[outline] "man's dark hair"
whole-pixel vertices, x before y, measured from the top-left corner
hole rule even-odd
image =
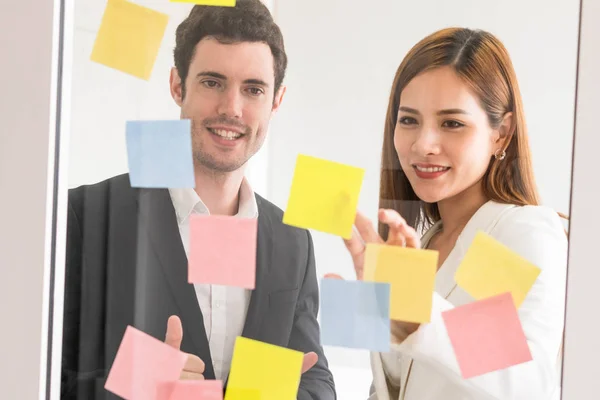
[[[205,37],[211,37],[224,44],[231,44],[243,42],[264,42],[270,47],[274,60],[274,70],[275,92],[279,89],[283,81],[287,65],[287,61],[282,34],[267,7],[259,0],[237,0],[236,7],[194,6],[189,15],[178,27],[176,31],[176,45],[174,51],[174,62],[182,82],[182,95],[185,96],[185,82],[188,74],[191,61],[194,55],[196,45]]]

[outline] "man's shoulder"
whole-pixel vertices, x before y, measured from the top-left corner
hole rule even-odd
[[[108,201],[116,196],[127,195],[125,196],[131,197],[135,189],[131,187],[130,181],[128,173],[124,174],[121,174],[93,184],[86,184],[78,186],[69,190],[68,196],[70,205],[76,209],[82,208],[84,201],[88,205],[89,203],[104,202]]]
[[[283,223],[283,219],[284,211],[276,205],[258,194],[255,194],[259,213],[259,219],[262,219],[267,222],[272,231],[273,236],[278,239],[287,240],[293,240],[299,243],[307,243],[310,237],[309,232],[305,229],[294,227]]]

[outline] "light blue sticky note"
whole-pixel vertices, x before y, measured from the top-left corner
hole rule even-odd
[[[131,187],[148,188],[194,188],[195,184],[192,153],[191,132],[191,122],[187,120],[130,121],[126,122],[126,134],[128,161],[130,176]]]
[[[383,352],[389,351],[391,339],[390,328],[390,284],[384,283],[357,281],[348,281],[336,279],[322,279],[321,284],[320,324],[322,345],[326,345]]]

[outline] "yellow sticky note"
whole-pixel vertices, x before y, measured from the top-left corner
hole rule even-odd
[[[431,318],[432,303],[439,252],[431,250],[407,248],[382,244],[370,244],[366,245],[364,280],[390,284],[390,319],[418,323],[425,323],[430,322]]]
[[[235,7],[236,3],[236,0],[169,0],[172,2],[191,3],[199,5],[216,6],[218,6]]]
[[[263,400],[296,400],[301,377],[301,372],[304,354],[301,352],[242,337],[238,337],[235,344],[225,400],[246,400],[250,399]]]
[[[455,275],[455,279],[458,285],[477,300],[487,298],[507,292],[511,292],[517,309],[521,304],[542,270],[484,232],[478,232],[463,259]]]
[[[298,155],[289,198],[283,220],[285,224],[302,228],[311,229],[333,234],[348,239],[351,235],[364,174],[364,169],[305,155]]]
[[[91,60],[107,66],[146,80],[150,79],[151,74],[169,18],[169,15],[123,0],[108,0],[107,4],[91,55]]]

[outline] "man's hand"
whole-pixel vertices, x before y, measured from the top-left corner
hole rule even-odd
[[[318,360],[318,356],[315,352],[310,352],[305,354],[304,353],[304,357],[302,367],[302,374],[303,374],[313,367],[317,362]]]
[[[187,360],[183,370],[180,376],[180,379],[185,380],[204,380],[203,374],[205,370],[205,364],[197,355],[187,354]],[[178,350],[180,350],[183,334],[182,324],[180,318],[174,315],[168,319],[167,328],[165,339],[165,343],[173,347]]]

